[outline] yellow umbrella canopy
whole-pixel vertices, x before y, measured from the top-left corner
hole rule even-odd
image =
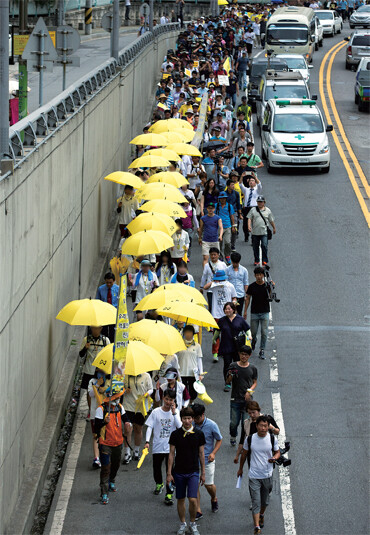
[[[175,302],[157,309],[158,314],[175,319],[175,320],[183,322],[190,323],[200,326],[205,327],[217,328],[217,324],[210,312],[203,307],[191,302]]]
[[[137,136],[130,141],[130,144],[148,146],[162,146],[166,144],[165,139],[160,134],[156,133],[149,133],[147,134],[142,134]]]
[[[174,171],[164,172],[156,173],[148,179],[147,183],[164,183],[169,184],[178,188],[186,184],[189,184],[189,182],[181,173]]]
[[[171,236],[176,232],[176,225],[173,219],[167,215],[154,212],[149,213],[142,213],[130,222],[127,226],[127,228],[131,234],[146,230],[156,230],[164,232]]]
[[[56,319],[63,321],[71,325],[101,326],[106,325],[111,325],[116,323],[117,309],[112,305],[97,299],[81,299],[72,301],[63,307],[56,317]]]
[[[178,129],[174,130],[175,133],[179,133],[183,138],[183,142],[191,142],[193,139],[195,135],[195,131],[191,131],[187,129]]]
[[[226,0],[218,0],[218,5],[221,6],[229,5],[229,2]]]
[[[170,161],[177,161],[181,160],[181,159],[178,154],[174,151],[168,149],[162,148],[158,148],[154,149],[151,149],[147,151],[143,154],[143,156],[147,155],[151,155],[160,156]]]
[[[201,153],[195,146],[189,145],[185,143],[174,143],[167,146],[168,149],[173,150],[179,154],[182,155],[197,156],[201,157],[202,155]]]
[[[166,138],[167,142],[167,144],[171,143],[175,143],[179,142],[180,143],[185,141],[185,135],[184,135],[187,131],[187,129],[177,129],[175,133],[175,131],[170,131],[162,132],[161,135]]]
[[[168,123],[172,128],[173,129],[181,128],[182,129],[187,129],[193,131],[193,127],[192,126],[188,121],[180,119],[172,118],[170,119],[168,119]]]
[[[129,172],[125,172],[117,171],[108,175],[103,179],[122,185],[126,185],[131,186],[136,189],[143,187],[143,182],[140,178]]]
[[[178,218],[185,218],[186,214],[182,207],[177,204],[177,203],[166,200],[160,200],[156,199],[156,200],[149,201],[145,203],[141,206],[141,210],[147,212],[156,212],[165,214],[171,217]]]
[[[127,348],[127,352],[125,362],[125,374],[127,375],[136,376],[142,373],[159,369],[164,359],[158,351],[139,341],[129,341]],[[103,363],[106,361],[104,368],[110,371],[112,366],[113,351],[114,343],[108,345],[102,350],[98,354],[94,361],[99,368],[102,369]]]
[[[175,187],[169,184],[163,183],[151,183],[144,186],[137,192],[135,196],[140,199],[144,200],[163,199],[178,203],[184,202],[184,197],[180,191]]]
[[[193,130],[193,128],[186,120],[172,118],[167,120],[161,120],[156,122],[149,128],[149,132],[154,133],[161,134],[165,132],[170,132],[176,129],[184,129]]]
[[[133,310],[155,310],[169,304],[177,302],[192,302],[198,305],[207,305],[207,302],[201,293],[197,289],[181,284],[167,284],[161,286],[153,291],[152,293],[144,297]],[[192,290],[189,292],[186,290]]]
[[[169,355],[177,352],[186,349],[183,339],[178,330],[162,321],[155,321],[145,319],[130,325],[129,330],[129,341],[140,341],[155,349],[162,354]]]
[[[152,230],[145,231],[140,231],[126,239],[122,246],[122,254],[136,256],[140,256],[150,254],[158,254],[174,245],[173,239],[169,235],[164,232]]]
[[[170,166],[170,162],[164,158],[159,156],[151,155],[145,155],[147,156],[142,156],[134,160],[129,166],[129,168],[138,168],[145,167],[143,168],[150,167],[148,168],[155,167],[168,167]]]

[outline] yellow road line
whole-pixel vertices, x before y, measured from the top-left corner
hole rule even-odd
[[[345,42],[339,42],[328,51],[324,57],[320,66],[319,79],[319,89],[325,115],[328,122],[331,123],[331,118],[326,97],[324,90],[324,74],[325,66],[328,58],[332,53],[327,70],[327,89],[330,106],[334,116],[340,134],[351,158],[352,162],[358,173],[367,195],[369,197],[370,188],[362,169],[350,145],[337,111],[330,84],[332,64],[336,55],[347,43]],[[370,227],[370,214],[350,164],[350,162],[344,152],[337,133],[334,128],[332,135],[340,156],[342,160],[355,193],[369,227]]]

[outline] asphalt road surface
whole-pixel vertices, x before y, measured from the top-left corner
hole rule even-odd
[[[255,397],[265,413],[277,415],[280,400],[286,436],[292,443],[290,469],[275,470],[273,495],[266,516],[264,535],[288,534],[311,535],[365,535],[368,531],[368,451],[369,351],[369,269],[368,227],[337,149],[331,139],[332,158],[330,174],[285,172],[269,175],[264,168],[259,174],[267,202],[275,217],[277,232],[270,244],[271,271],[281,302],[272,306],[273,327],[270,331],[265,362],[252,355],[251,362],[258,367],[259,377]],[[91,469],[92,453],[90,428],[80,416],[76,423],[76,431],[69,447],[73,453],[66,458],[45,533],[169,534],[177,532],[178,520],[175,507],[166,507],[163,502],[164,495],[155,497],[150,454],[139,473],[133,463],[122,467],[117,478],[118,491],[106,507],[99,504],[99,474]],[[203,345],[206,390],[215,402],[207,408],[207,414],[219,424],[225,441],[216,457],[216,482],[220,507],[218,514],[211,514],[208,494],[202,490],[203,519],[199,521],[200,534],[253,534],[253,528],[246,476],[240,490],[235,489],[237,467],[233,463],[235,449],[229,445],[229,394],[223,392],[222,363],[213,364],[211,359],[210,336],[205,335]],[[344,70],[344,48],[335,58],[332,75],[333,94],[348,137],[366,175],[369,171],[369,114],[358,112],[353,100],[354,73]],[[324,54],[349,31],[347,22],[342,36],[324,39],[324,47],[314,55],[314,68],[311,72],[311,92],[319,94],[319,67]],[[237,247],[253,281],[252,248],[239,239]],[[196,243],[189,269],[199,286],[200,276],[200,248]],[[258,131],[255,125],[256,153],[261,153]],[[289,510],[289,491],[292,498],[293,512]],[[86,428],[81,449],[77,445]]]

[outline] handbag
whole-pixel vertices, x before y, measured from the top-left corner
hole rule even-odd
[[[267,232],[267,236],[268,240],[271,240],[272,238],[272,231],[268,225],[266,221],[259,208],[257,206],[256,209],[259,214],[262,218],[266,226]]]

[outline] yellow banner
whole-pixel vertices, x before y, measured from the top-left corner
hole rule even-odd
[[[200,146],[203,139],[203,135],[207,114],[208,95],[205,93],[202,98],[199,113],[199,119],[198,126],[191,144],[199,149]]]
[[[127,279],[126,275],[121,276],[120,291],[118,308],[116,329],[115,336],[115,360],[119,362],[123,361],[126,357],[127,348],[128,344],[129,332],[129,319],[127,311],[127,302],[126,298],[127,286]]]
[[[30,36],[28,35],[14,35],[14,55],[22,55],[27,44],[28,40]],[[49,34],[52,40],[54,46],[55,48],[56,40],[56,32],[54,31],[49,31]]]

